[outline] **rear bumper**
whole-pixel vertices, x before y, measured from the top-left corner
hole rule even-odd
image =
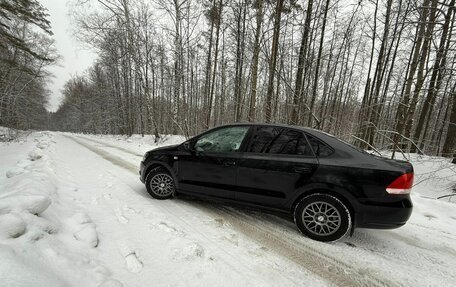
[[[390,196],[376,200],[371,199],[368,201],[360,203],[356,211],[355,218],[355,226],[362,228],[387,229],[394,229],[402,226],[407,222],[411,215],[413,208],[413,206],[409,196],[407,195],[400,198]]]

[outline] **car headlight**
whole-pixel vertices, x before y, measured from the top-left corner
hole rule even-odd
[[[149,154],[149,152],[146,152],[143,157],[143,161],[145,161]]]

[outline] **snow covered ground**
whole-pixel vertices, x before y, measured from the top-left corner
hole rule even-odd
[[[19,140],[0,144],[0,286],[329,286],[454,286],[456,279],[456,205],[448,198],[437,200],[438,196],[450,194],[456,183],[456,166],[441,158],[410,156],[416,171],[416,185],[413,191],[414,212],[410,220],[404,227],[394,230],[357,230],[353,237],[331,244],[316,242],[302,236],[289,218],[263,212],[220,205],[187,198],[159,201],[151,198],[138,178],[138,165],[144,152],[158,146],[181,142],[184,138],[176,136],[166,136],[156,145],[151,137],[132,137],[84,135],[44,132],[37,132],[22,136]]]

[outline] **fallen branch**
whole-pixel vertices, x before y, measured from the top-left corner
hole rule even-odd
[[[413,140],[395,131],[383,130],[377,130],[377,132],[383,132],[392,133],[398,135],[404,139],[412,143],[418,151],[421,158],[421,155],[424,155],[424,153],[416,144]]]
[[[381,135],[385,137],[390,140],[391,140],[392,144],[393,144],[393,148],[397,148],[401,153],[405,159],[409,160],[411,159],[407,158],[404,152],[394,140],[390,137],[382,133],[377,130],[376,129],[376,133]],[[394,157],[394,152],[392,155],[392,160]]]
[[[456,196],[456,193],[452,193],[454,194],[450,194],[437,197],[437,199],[440,199],[449,197]]]
[[[366,144],[370,147],[382,157],[384,156],[373,146],[369,144],[369,143],[362,139],[356,136],[352,135],[350,135],[354,138]]]

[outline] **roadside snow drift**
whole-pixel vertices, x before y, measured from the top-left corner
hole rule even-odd
[[[102,283],[106,281],[107,286],[122,286],[109,284],[113,280],[104,274],[103,267],[88,259],[92,248],[96,248],[98,241],[96,226],[84,211],[77,212],[78,208],[73,205],[71,201],[63,200],[58,193],[67,193],[70,188],[64,184],[56,177],[53,160],[50,155],[54,150],[55,144],[52,133],[43,132],[32,135],[34,145],[26,147],[32,150],[27,153],[16,154],[17,163],[8,169],[0,182],[0,286],[93,286],[95,282]],[[7,150],[23,144],[14,142],[1,147]]]

